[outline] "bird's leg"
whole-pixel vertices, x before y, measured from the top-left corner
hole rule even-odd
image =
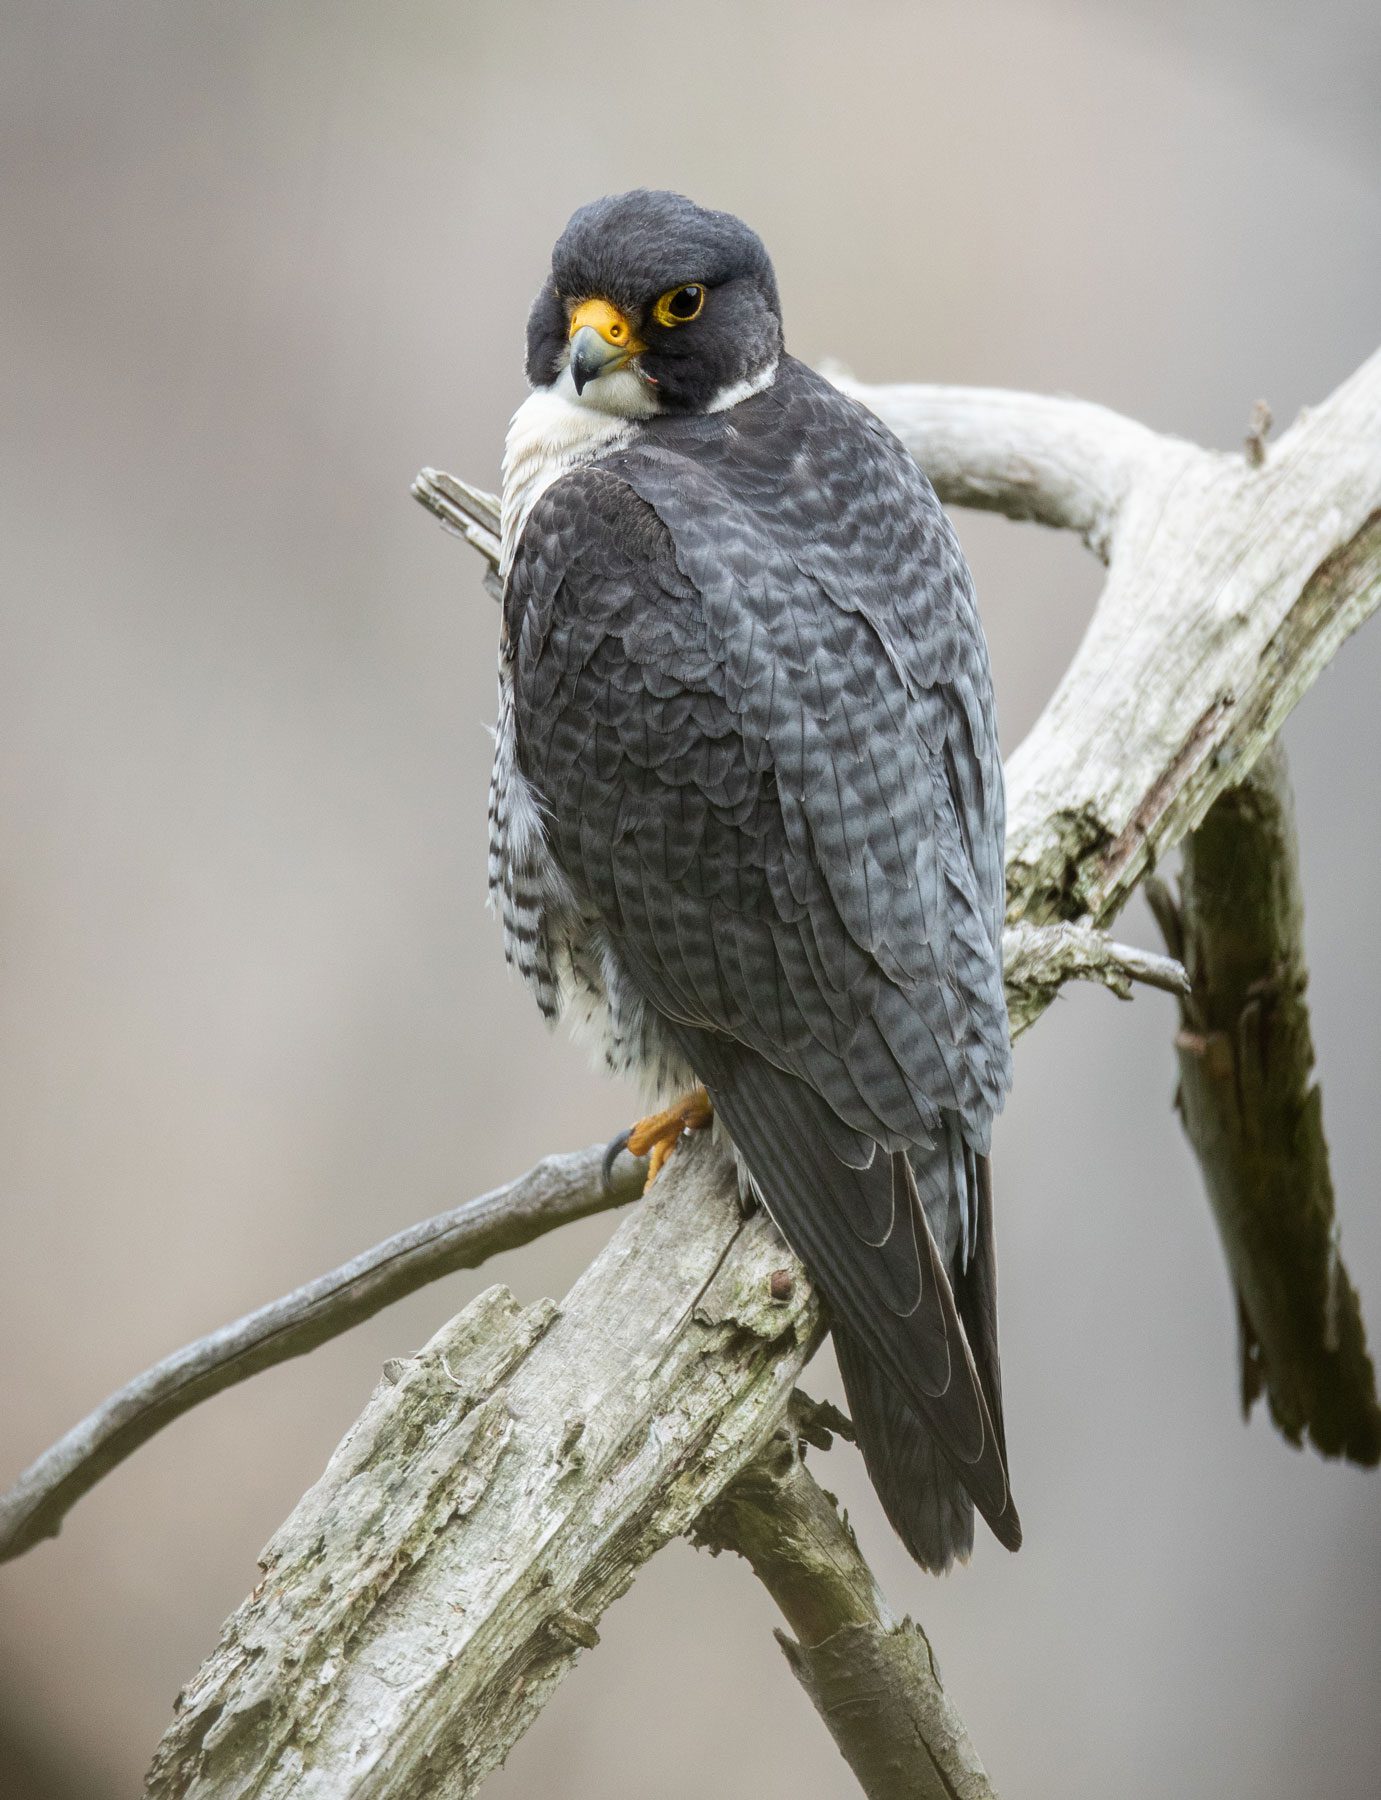
[[[666,1109],[638,1120],[618,1142],[634,1157],[648,1156],[649,1165],[645,1188],[651,1186],[683,1133],[704,1129],[711,1123],[713,1116],[712,1104],[704,1088],[698,1086]]]

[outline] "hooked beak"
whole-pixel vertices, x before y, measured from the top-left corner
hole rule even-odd
[[[623,366],[645,347],[636,337],[626,316],[609,302],[601,298],[581,302],[572,312],[568,333],[572,377],[578,396],[588,383]]]

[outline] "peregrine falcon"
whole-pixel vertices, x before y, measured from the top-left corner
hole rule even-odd
[[[741,1176],[824,1293],[860,1448],[889,1518],[917,1562],[938,1571],[971,1550],[975,1505],[1004,1546],[1021,1542],[1007,1471],[999,1372],[989,1134],[1011,1078],[1002,960],[1004,799],[987,652],[962,551],[927,479],[881,421],[785,352],[777,280],[761,240],[740,221],[671,193],[639,190],[582,207],[562,232],[528,322],[526,372],[533,391],[512,419],[503,466],[500,696],[490,808],[489,884],[508,954],[546,1014],[588,1031],[610,1068],[637,1076],[662,1112],[633,1142],[659,1151],[710,1111],[738,1157]]]

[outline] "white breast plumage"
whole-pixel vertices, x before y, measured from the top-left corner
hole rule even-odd
[[[534,391],[514,414],[507,436],[502,469],[501,529],[502,533],[501,576],[506,577],[523,528],[535,502],[553,481],[630,440],[638,420],[652,415],[656,404],[630,368],[601,378],[597,386],[603,391],[598,406],[577,395],[568,369],[551,387]]]

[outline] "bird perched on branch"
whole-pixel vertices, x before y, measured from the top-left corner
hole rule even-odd
[[[1001,965],[1004,803],[987,654],[964,556],[929,483],[883,424],[784,351],[777,281],[761,240],[739,220],[669,193],[640,190],[584,206],[563,231],[527,326],[528,397],[509,429],[504,464],[500,703],[490,809],[490,885],[507,949],[550,1021],[565,1013],[590,1032],[611,1068],[637,1075],[664,1109],[632,1132],[631,1147],[661,1157],[684,1129],[713,1115],[737,1153],[741,1174],[824,1293],[861,1450],[889,1517],[917,1561],[938,1571],[971,1549],[974,1505],[1010,1549],[1021,1540],[1007,1475],[999,1370],[988,1135],[1011,1078]]]

